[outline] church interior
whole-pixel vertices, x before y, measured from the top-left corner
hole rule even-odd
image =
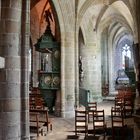
[[[140,140],[140,44],[140,0],[0,0],[0,78],[0,140],[68,140],[74,139],[85,140],[95,139],[100,140]]]

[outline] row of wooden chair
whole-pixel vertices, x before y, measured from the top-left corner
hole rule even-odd
[[[98,110],[96,105],[96,107],[94,109],[89,111],[90,110],[84,109],[86,110],[82,110],[76,109],[75,112],[75,134],[76,136],[80,133],[84,131],[85,133],[85,137],[88,137],[88,125],[90,119],[90,122],[92,117],[93,128],[93,132],[92,130],[94,136],[100,131],[102,135],[103,133],[104,139],[105,139],[107,127],[105,120],[105,115],[104,110]],[[112,131],[112,136],[113,140],[115,139],[115,129],[118,128],[119,128],[123,130],[123,129],[125,125],[124,124],[124,114],[122,109],[117,108],[113,107],[112,109],[111,107],[111,115]],[[122,137],[124,136],[122,132]],[[97,103],[93,103],[96,104],[97,106]],[[121,131],[123,132],[125,131]]]
[[[87,137],[88,133],[88,124],[91,120],[91,117],[93,122],[93,114],[94,116],[93,111],[97,111],[97,102],[90,102],[86,105],[88,106],[84,109],[86,110],[80,110],[76,109],[75,112],[75,134],[78,135],[76,134],[81,133],[81,130],[84,130],[85,132],[85,137]]]
[[[48,133],[49,130],[52,130],[52,123],[48,113],[48,109],[46,108],[44,104],[44,100],[41,94],[39,92],[38,94],[38,89],[34,89],[32,93],[29,94],[29,104],[30,108],[29,106],[30,116],[30,129],[32,129],[36,130],[37,134],[38,137],[41,132],[41,136],[42,135],[44,134],[43,127],[46,127]]]
[[[116,95],[115,100],[115,108],[120,108],[124,110],[124,115],[125,117],[132,116],[134,105],[134,101],[133,94],[130,92],[123,91],[125,92],[123,92],[122,90],[122,92]]]

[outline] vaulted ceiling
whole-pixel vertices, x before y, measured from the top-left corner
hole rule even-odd
[[[84,27],[89,28],[89,31],[94,30],[94,31],[98,31],[100,33],[104,31],[107,27],[109,33],[113,34],[112,40],[116,39],[124,34],[131,34],[134,38],[134,40],[137,40],[136,25],[135,21],[136,21],[135,17],[135,13],[134,9],[135,5],[135,0],[81,0],[73,1],[75,0],[67,1],[62,0],[56,3],[60,4],[59,3],[61,4],[62,12],[64,13],[64,10],[69,10],[69,12],[77,11],[75,12],[77,19],[77,24],[80,28],[80,26]],[[39,25],[41,24],[43,18],[43,14],[45,9],[50,8],[50,6],[49,1],[50,3],[54,3],[57,1],[53,0],[31,0],[31,9],[35,8],[38,15],[38,18],[40,22]],[[72,4],[77,4],[77,6],[76,7]],[[62,15],[66,18],[65,14]],[[74,9],[69,9],[72,8]],[[71,21],[73,20],[72,18]]]

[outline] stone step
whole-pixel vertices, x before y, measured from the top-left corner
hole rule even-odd
[[[110,95],[103,98],[103,101],[114,101],[115,99],[115,95],[113,94],[114,95]]]

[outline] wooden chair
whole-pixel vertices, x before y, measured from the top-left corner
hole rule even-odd
[[[30,109],[30,127],[36,128],[37,132],[37,136],[39,136],[40,131],[42,136],[43,134],[43,126],[46,126],[47,128],[47,133],[49,130],[49,128],[52,132],[52,124],[48,114],[48,110],[43,110],[45,109],[41,110],[43,109]]]
[[[41,109],[45,108],[44,104],[44,100],[42,96],[42,94],[36,93],[30,93],[29,96],[29,102],[30,108],[36,108]]]
[[[131,117],[133,112],[133,99],[128,96],[127,96],[125,97],[124,98],[124,117]]]
[[[41,94],[37,94],[31,93],[29,95],[29,102],[30,108],[34,108],[43,109],[45,108],[44,103],[45,105],[44,100]]]
[[[88,123],[87,118],[88,120],[88,115],[86,110],[75,110],[75,134],[77,137],[78,133],[81,133],[81,131],[84,131],[85,135],[86,138],[88,135]]]
[[[96,110],[94,111],[93,112],[93,129],[94,137],[97,133],[99,135],[104,134],[104,138],[105,140],[106,132],[106,128],[105,117],[104,110]]]
[[[88,102],[87,108],[88,114],[88,122],[90,122],[90,118],[94,117],[93,116],[93,111],[96,111],[97,109],[97,102]]]
[[[117,108],[113,107],[111,110],[111,115],[112,129],[112,139],[115,140],[116,137],[120,137],[121,136],[121,139],[124,139],[124,125],[125,127],[124,122],[124,114],[123,109],[119,108]],[[119,132],[121,133],[116,133]],[[117,135],[118,134],[119,134],[121,135]]]
[[[115,108],[119,108],[122,109],[123,108],[124,100],[123,102],[123,97],[121,96],[116,96],[115,99]]]
[[[29,98],[29,108],[35,108],[35,97],[30,95]]]

